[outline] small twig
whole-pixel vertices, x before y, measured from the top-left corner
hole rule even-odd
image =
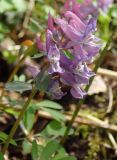
[[[106,113],[108,114],[111,113],[113,106],[113,94],[112,89],[113,88],[109,87],[109,105],[108,105]],[[114,137],[112,133],[111,134],[109,130],[107,133],[107,134],[110,141],[112,145],[115,150],[115,154],[117,154],[117,144]],[[107,117],[106,116],[105,121],[109,126],[109,117]]]
[[[21,59],[12,72],[6,83],[10,82],[13,78],[15,74],[16,74],[19,69],[21,65],[24,61],[25,60],[25,56],[24,55]],[[3,96],[4,96],[5,90],[3,90],[0,96],[0,102]]]
[[[24,20],[23,24],[23,28],[25,28],[25,30],[28,26],[28,25],[32,11],[35,3],[35,0],[30,0],[28,4],[29,4],[27,10]]]
[[[112,147],[112,146],[106,143],[101,143],[101,146],[102,144],[105,148],[110,149],[116,150]]]
[[[113,94],[112,89],[109,85],[109,102],[108,107],[106,112],[107,114],[111,112],[112,111],[113,103]]]
[[[27,130],[22,122],[20,122],[20,126],[22,130],[26,137],[28,137],[29,134]]]
[[[25,32],[25,29],[29,28],[28,27],[29,22],[31,17],[32,11],[35,4],[35,0],[30,0],[28,4],[27,11],[24,18],[23,25],[22,24],[23,28],[21,32],[20,32],[18,36],[21,37],[23,37]]]
[[[109,139],[111,142],[115,150],[115,154],[117,154],[117,144],[113,135],[111,134],[113,133],[108,132],[107,134]]]
[[[85,117],[85,114],[82,118],[81,116],[82,115],[78,116],[77,116],[74,122],[74,124],[78,124],[78,123],[91,126],[94,127],[98,127],[104,129],[109,130],[113,132],[117,132],[117,126],[115,125],[108,124],[105,122],[95,117],[91,116],[87,116],[87,114]],[[49,119],[53,119],[51,115],[48,113],[43,111],[39,111],[39,116],[45,118]],[[66,120],[70,121],[72,116],[72,113],[66,113],[65,116]]]
[[[25,60],[26,57],[31,54],[35,45],[34,43],[33,45],[32,45],[24,52],[23,56],[19,59],[18,60],[16,67],[14,69],[11,74],[6,83],[10,82],[10,80],[11,82],[14,76],[18,71],[21,66]],[[5,90],[4,88],[3,91],[2,91],[0,96],[0,100],[1,102],[3,95],[4,97]]]
[[[117,132],[117,125],[109,124],[106,122],[99,119],[95,117],[90,115],[85,115],[84,113],[84,115],[80,113],[79,114],[80,117],[77,116],[75,122],[76,123],[84,124],[87,125],[101,128],[109,130],[113,132]],[[7,106],[3,104],[0,104],[0,110],[2,110],[6,112],[7,112],[6,110],[10,108],[11,108],[15,111],[20,112],[21,110],[22,109],[18,109],[11,106]],[[45,118],[49,119],[53,119],[52,116],[48,113],[43,111],[39,111],[39,116]],[[71,112],[68,112],[64,113],[64,115],[66,119],[66,120],[70,121],[72,114]]]
[[[109,78],[117,80],[117,72],[115,71],[110,70],[102,68],[99,68],[97,72],[99,74],[104,76],[108,76]]]

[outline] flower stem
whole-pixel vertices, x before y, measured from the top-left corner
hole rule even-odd
[[[20,67],[23,63],[27,55],[30,55],[33,51],[34,45],[33,45],[29,47],[25,52],[22,58],[21,58],[12,72],[6,83],[10,82],[10,80],[11,82],[14,76],[18,71]],[[0,102],[1,100],[4,95],[5,91],[3,88],[3,90],[0,97]]]
[[[84,103],[85,99],[86,98],[82,99],[81,99],[78,104],[76,109],[75,110],[69,123],[63,137],[60,143],[63,144],[64,144],[68,136],[70,130],[74,122],[74,121],[78,114],[81,108],[81,105]],[[109,42],[108,44],[107,42],[107,44],[101,53],[97,61],[93,71],[96,73],[97,73],[97,71],[101,64],[103,60],[107,50]],[[90,80],[88,85],[86,86],[85,90],[87,93],[93,81],[94,77],[93,76]]]
[[[10,82],[13,78],[15,74],[16,74],[20,67],[23,62],[24,62],[25,56],[22,57],[22,58],[16,66],[12,72],[6,83]],[[0,99],[1,100],[4,95],[5,91],[4,88],[1,94]]]
[[[25,103],[18,117],[11,130],[5,144],[4,145],[2,151],[2,152],[4,155],[6,151],[9,145],[9,144],[15,133],[21,120],[22,120],[23,116],[29,105],[36,92],[35,88],[34,90],[33,88],[32,91],[29,97],[28,98],[28,99]]]

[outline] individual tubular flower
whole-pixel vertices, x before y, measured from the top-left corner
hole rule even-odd
[[[37,35],[36,40],[37,46],[40,51],[42,51],[46,52],[45,46],[41,41],[40,37]]]
[[[56,22],[59,26],[65,35],[69,40],[66,46],[65,45],[66,49],[72,49],[72,51],[71,51],[74,56],[74,57],[78,59],[78,61],[87,61],[91,60],[92,57],[95,56],[96,52],[97,54],[100,48],[100,45],[97,44],[97,39],[93,34],[96,28],[96,20],[95,18],[91,18],[87,24],[83,23],[80,18],[75,15],[75,14],[70,11],[67,11],[65,15],[65,18],[67,19],[62,19],[58,18],[57,17]]]
[[[26,62],[27,67],[27,71],[29,71],[34,78],[40,73],[40,70],[38,66],[34,66],[27,63]]]
[[[34,78],[35,77],[39,74],[40,71],[39,68],[35,66],[36,67],[30,66],[29,65],[28,69]]]
[[[46,37],[46,46],[47,56],[50,63],[49,73],[51,74],[52,73],[56,72],[61,73],[65,71],[61,68],[59,63],[60,59],[60,51],[57,46],[53,39],[54,39],[54,38],[51,31],[49,30],[47,30]]]
[[[104,10],[102,11],[107,12],[109,7],[113,2],[113,0],[96,0],[95,2],[92,0],[83,0],[83,2],[81,3],[77,3],[77,1],[75,0],[66,0],[64,7],[64,12],[68,11],[72,11],[74,13],[80,18],[84,21],[85,20],[87,19],[89,15],[95,17],[97,17],[99,12],[99,9]]]
[[[71,93],[74,98],[76,98],[80,99],[84,98],[85,95],[86,97],[86,92],[85,92],[82,90],[81,89],[79,86],[79,85],[76,84],[75,86],[74,84],[71,90]]]
[[[64,12],[69,11],[71,11],[84,21],[85,20],[87,19],[89,15],[92,15],[97,17],[98,13],[98,11],[96,7],[93,3],[92,0],[85,0],[81,3],[77,3],[77,1],[75,0],[66,0],[66,2],[64,6]]]
[[[55,72],[57,72],[61,73],[65,71],[60,67],[59,61],[60,59],[60,51],[56,44],[54,40],[54,36],[51,30],[48,29],[46,33],[46,43],[44,44],[42,43],[39,37],[38,36],[36,40],[37,42],[37,46],[39,50],[45,52],[45,54],[47,57],[49,61],[50,65],[49,69],[48,70],[49,73],[51,74]],[[51,23],[51,27],[50,27],[50,23],[49,22],[49,26],[51,29],[53,29],[52,26],[52,25]],[[49,14],[49,18],[50,20],[50,16]]]
[[[109,11],[108,10],[108,9],[113,2],[113,0],[99,0],[98,3],[98,7],[100,8],[105,12]]]
[[[94,76],[94,72],[93,74],[87,66],[86,63],[77,63],[77,61],[76,60],[72,60],[72,61],[68,59],[68,58],[63,55],[61,59],[61,65],[65,70],[66,71],[62,74],[61,75],[60,81],[64,84],[71,87],[70,91],[74,98],[74,92],[75,94],[75,98],[78,97],[76,98],[81,98],[82,96],[82,99],[85,94],[86,96],[86,93],[81,89],[83,85],[85,85],[89,83],[89,81],[90,77]],[[75,88],[75,92],[74,90]],[[78,87],[75,87],[76,86]]]
[[[66,93],[63,93],[61,90],[61,88],[58,80],[52,80],[49,86],[48,85],[48,90],[47,90],[51,96],[52,99],[58,99],[58,100],[62,98],[65,94],[66,96]]]

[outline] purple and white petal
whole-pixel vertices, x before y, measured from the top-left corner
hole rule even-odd
[[[83,99],[84,97],[85,95],[86,97],[86,92],[83,91],[78,85],[74,85],[71,89],[70,91],[73,97],[77,99]]]
[[[58,73],[63,73],[64,71],[60,66],[60,62],[59,64],[60,58],[60,52],[56,45],[52,45],[54,46],[50,46],[49,50],[48,55],[47,54],[50,64],[49,73],[60,72]]]
[[[61,88],[58,81],[56,79],[55,81],[53,80],[50,85],[48,89],[48,92],[51,94],[51,98],[54,99],[58,99],[58,100],[62,98],[62,97],[66,95],[66,93],[63,93],[61,90]]]
[[[27,71],[31,73],[31,74],[34,78],[39,74],[40,70],[38,66],[33,66],[28,64],[27,67]]]

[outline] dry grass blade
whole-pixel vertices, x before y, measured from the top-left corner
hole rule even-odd
[[[78,116],[75,120],[74,124],[79,123],[79,124],[83,124],[95,127],[97,127],[108,130],[113,132],[117,132],[117,125],[115,125],[109,124],[97,118],[92,116],[88,116],[84,117]],[[39,116],[44,118],[51,119],[52,119],[52,116],[50,114],[43,111],[39,111]],[[72,114],[70,113],[66,113],[65,116],[66,120],[70,121]]]
[[[110,70],[102,68],[99,68],[97,73],[101,75],[106,76],[109,78],[117,80],[117,72]]]

